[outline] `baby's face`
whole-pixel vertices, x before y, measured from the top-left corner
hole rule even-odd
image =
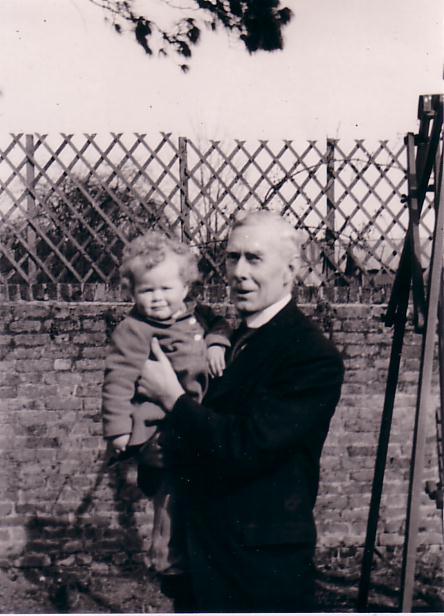
[[[144,316],[158,320],[166,320],[184,309],[184,300],[188,291],[188,287],[181,278],[179,258],[172,255],[167,255],[165,259],[159,264],[151,269],[135,276],[133,291],[134,300],[138,310]]]

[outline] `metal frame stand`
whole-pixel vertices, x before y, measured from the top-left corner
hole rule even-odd
[[[420,371],[413,439],[412,458],[408,498],[406,530],[401,577],[401,611],[411,612],[416,554],[416,546],[419,524],[419,513],[425,442],[425,420],[430,403],[431,381],[436,328],[438,319],[438,302],[441,283],[443,259],[444,219],[443,150],[439,148],[443,123],[444,96],[440,95],[420,96],[418,112],[420,126],[418,135],[409,133],[406,138],[408,165],[408,190],[409,224],[385,319],[385,325],[394,327],[392,346],[378,444],[357,604],[357,611],[364,613],[367,609],[371,570],[375,545],[383,483],[405,329],[410,291],[412,287],[415,331],[423,334]],[[423,205],[427,191],[433,191],[435,196],[435,225],[427,297],[425,296],[420,256],[419,225]],[[443,332],[440,331],[440,347],[444,353]],[[444,376],[441,372],[441,401],[443,397]],[[430,186],[429,181],[434,170],[434,185]],[[436,492],[442,491],[442,482]],[[439,495],[436,500],[439,507]]]

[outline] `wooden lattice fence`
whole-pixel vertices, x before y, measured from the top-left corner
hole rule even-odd
[[[299,281],[303,286],[371,284],[389,283],[396,269],[408,221],[408,212],[403,197],[406,190],[406,162],[404,142],[380,141],[371,147],[363,139],[347,144],[334,139],[323,143],[312,141],[297,145],[291,141],[209,141],[200,143],[166,134],[154,137],[143,134],[112,134],[11,135],[0,138],[0,281],[4,288],[19,286],[74,284],[80,289],[77,299],[82,299],[82,289],[96,285],[117,285],[120,254],[126,241],[149,228],[160,228],[180,235],[200,252],[203,280],[208,283],[224,283],[223,248],[232,219],[242,210],[261,207],[278,211],[300,230],[302,248]],[[429,254],[434,207],[427,202],[421,228],[424,256]]]

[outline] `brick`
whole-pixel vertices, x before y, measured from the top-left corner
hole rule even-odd
[[[404,542],[404,539],[402,535],[396,534],[380,534],[378,540],[378,544],[382,546],[402,546]]]
[[[0,400],[13,399],[17,398],[17,392],[18,390],[16,386],[0,386]]]
[[[93,562],[90,567],[90,569],[91,573],[92,573],[100,575],[107,574],[109,570],[109,567],[105,563]]]
[[[48,396],[55,396],[57,393],[57,388],[54,386],[48,386],[48,385],[32,383],[33,384],[20,384],[18,387],[18,396],[26,398],[45,398]]]
[[[86,332],[92,332],[90,331],[99,332],[104,332],[106,328],[106,322],[102,319],[82,319],[81,324],[81,329]]]
[[[72,361],[68,359],[55,359],[54,362],[54,369],[57,370],[70,370],[72,366]]]
[[[35,318],[33,319],[45,318],[48,313],[49,307],[48,305],[43,305],[36,303],[32,303],[30,302],[22,305],[21,315],[25,318]]]
[[[62,334],[54,335],[53,340],[56,344],[62,345],[69,342],[71,337],[70,336],[69,334],[65,333],[66,334]]]
[[[15,368],[15,360],[13,359],[7,359],[9,360],[0,361],[0,374],[10,374],[14,372]]]
[[[103,370],[105,366],[105,362],[104,359],[82,359],[84,360],[79,360],[75,362],[75,370],[93,370],[95,371],[99,369]]]
[[[96,412],[100,410],[102,402],[100,397],[86,397],[82,399],[82,408],[86,411],[94,411],[95,415],[91,416],[91,419],[95,420],[97,415],[96,416]]]
[[[78,553],[80,554],[76,554],[75,559],[77,564],[81,566],[85,566],[89,565],[93,562],[93,558],[91,554],[87,553]]]
[[[35,332],[39,332],[41,329],[41,321],[22,320],[18,320],[10,323],[10,331],[18,333],[24,332],[28,333]]]
[[[102,345],[106,344],[106,335],[101,333],[84,333],[82,334],[78,334],[73,336],[72,340],[74,344],[81,345],[86,345],[90,346],[97,345]]]
[[[364,544],[365,540],[365,533],[359,534],[355,532],[356,533],[350,533],[346,535],[344,535],[341,539],[341,545],[350,546],[355,546],[353,547],[365,545]]]
[[[46,345],[50,343],[50,339],[48,335],[40,334],[17,334],[14,338],[14,343],[16,347],[20,345],[33,347],[34,346],[42,346]]]
[[[57,565],[63,567],[72,567],[75,563],[75,557],[74,555],[70,555],[70,556],[60,559],[57,560]]]
[[[101,392],[102,388],[100,383],[98,384],[88,384],[78,387],[76,394],[81,397],[94,397],[98,398],[101,396]]]
[[[80,323],[77,319],[75,314],[71,316],[69,314],[65,316],[69,318],[63,318],[63,319],[59,316],[56,323],[54,323],[53,328],[53,335],[59,335],[68,332],[80,331]],[[48,324],[49,328],[52,324]]]
[[[86,372],[82,374],[82,382],[85,383],[100,383],[103,381],[104,373],[103,369],[99,369],[101,370],[93,370]]]
[[[63,550],[68,553],[78,552],[85,548],[81,541],[69,541],[63,544]]]
[[[49,410],[53,409],[56,410],[80,410],[82,406],[82,402],[80,398],[71,398],[49,397],[45,402],[45,408]]]
[[[84,376],[81,372],[64,371],[56,371],[47,373],[43,375],[42,379],[44,383],[60,385],[62,386],[67,385],[73,385],[78,384],[84,382]]]
[[[51,360],[39,359],[41,360],[33,359],[27,360],[16,360],[16,368],[17,372],[40,372],[49,371],[53,368]]]
[[[86,348],[82,348],[81,352],[82,354],[82,358],[101,358],[101,359],[105,357],[106,353],[105,347],[100,347],[95,346],[97,347]]]

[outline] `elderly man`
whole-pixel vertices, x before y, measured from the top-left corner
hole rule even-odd
[[[140,383],[140,392],[159,402],[165,411],[165,454],[181,476],[186,509],[186,534],[191,588],[194,600],[193,610],[204,612],[292,612],[313,610],[313,557],[316,539],[313,511],[318,488],[321,450],[339,397],[343,376],[343,363],[335,347],[295,305],[290,296],[297,265],[298,242],[294,229],[277,215],[264,211],[247,214],[245,218],[235,223],[228,241],[226,261],[233,302],[241,318],[241,326],[233,335],[231,357],[222,377],[214,380],[202,404],[198,404],[185,394],[165,355],[155,346],[155,360],[147,361]]]

